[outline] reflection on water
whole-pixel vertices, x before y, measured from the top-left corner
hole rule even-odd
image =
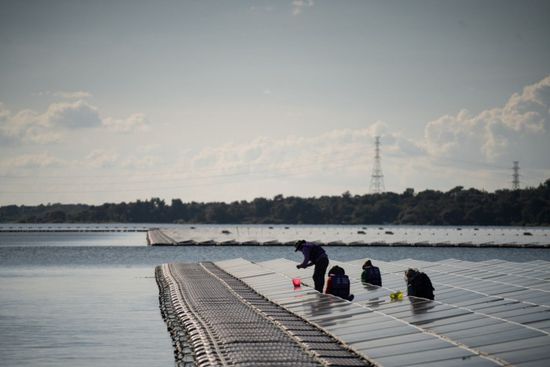
[[[379,287],[363,281],[361,283],[364,288],[368,291],[365,295],[357,297],[354,301],[364,301],[365,304],[372,308],[376,308],[380,305],[386,303],[386,297],[382,297],[378,296],[379,292],[375,292],[383,288]],[[376,295],[377,296],[373,296],[373,294]]]
[[[428,311],[436,306],[436,303],[433,301],[420,298],[410,297],[408,297],[411,307],[413,314],[420,314],[428,312]]]
[[[374,291],[378,289],[379,287],[366,282],[362,282],[363,287],[369,291]]]
[[[336,303],[339,304],[341,303],[335,301],[334,297],[322,297],[309,302],[310,312],[311,317],[314,318],[325,315],[329,315],[333,312],[331,306]]]
[[[146,245],[146,235],[143,233],[113,233],[107,232],[103,233],[87,232],[32,232],[24,233],[0,232],[0,247],[12,246],[23,247],[81,247],[90,246],[94,247],[99,246],[127,246]]]
[[[153,269],[146,267],[133,268],[57,267],[2,267],[0,272],[0,352],[3,366],[173,366],[173,358],[170,339],[160,315]]]

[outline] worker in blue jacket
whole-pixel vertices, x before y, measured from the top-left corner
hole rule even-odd
[[[361,276],[362,282],[378,286],[382,286],[382,283],[381,276],[379,268],[373,265],[371,261],[372,260],[367,260],[362,267],[363,271]]]
[[[327,254],[321,246],[311,242],[307,242],[304,240],[300,240],[295,243],[295,251],[302,251],[304,258],[302,263],[295,266],[299,269],[302,268],[306,268],[313,265],[315,265],[313,277],[314,285],[316,290],[321,293],[323,292],[326,271],[328,267],[329,261]]]

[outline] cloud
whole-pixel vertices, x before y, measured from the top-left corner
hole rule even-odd
[[[129,169],[143,169],[155,167],[161,162],[160,157],[153,155],[146,155],[146,154],[123,156],[117,151],[110,149],[96,149],[87,154],[81,162],[75,162],[78,164],[82,164],[94,168],[106,168]]]
[[[42,152],[44,153],[19,155],[19,156],[3,159],[1,162],[1,166],[4,168],[39,168],[58,167],[64,164],[64,161],[53,156],[47,152]]]
[[[32,143],[39,143],[39,144],[55,142],[60,140],[63,135],[59,132],[50,130],[48,119],[31,110],[22,110],[13,115],[9,110],[5,110],[1,113],[0,124],[0,139],[7,143],[27,142]]]
[[[51,104],[45,112],[41,114],[29,109],[25,109],[13,114],[3,106],[1,107],[0,118],[0,136],[4,140],[13,142],[46,143],[50,143],[60,141],[64,137],[63,131],[66,129],[87,128],[100,126],[101,119],[96,108],[83,101],[76,101],[71,103],[57,103]]]
[[[262,137],[243,144],[226,144],[221,146],[205,148],[190,158],[192,170],[199,174],[210,175],[214,172],[218,174],[242,173],[280,175],[304,175],[325,173],[331,170],[335,172],[345,172],[364,171],[371,165],[374,148],[374,137],[380,135],[387,126],[382,122],[377,122],[363,129],[337,129],[312,137],[305,137],[289,136],[277,139],[266,137]],[[406,156],[426,154],[414,141],[407,140],[399,134],[386,132],[381,138],[384,152],[387,156]]]
[[[133,156],[126,159],[121,163],[121,167],[129,169],[140,169],[155,168],[160,164],[162,160],[157,156],[141,156],[137,157]]]
[[[39,113],[30,109],[23,109],[13,114],[4,104],[0,103],[0,141],[13,144],[21,142],[43,144],[58,142],[62,141],[72,131],[83,129],[105,128],[110,131],[126,133],[132,131],[148,131],[149,121],[144,113],[135,113],[126,118],[120,119],[109,117],[101,117],[98,107],[82,100],[53,103],[49,105],[45,112]]]
[[[54,96],[63,98],[68,99],[84,99],[91,98],[92,94],[88,92],[84,91],[75,91],[71,92],[63,91],[52,92]]]
[[[70,103],[55,103],[49,106],[48,110],[40,117],[47,126],[67,128],[89,128],[101,126],[101,119],[97,108],[81,100]]]
[[[85,158],[83,163],[91,167],[96,168],[106,168],[115,167],[119,161],[119,154],[113,151],[109,151],[102,149],[98,149],[89,153]]]
[[[314,5],[314,0],[293,0],[292,3],[292,13],[295,17],[296,16],[302,13],[302,11],[306,8],[313,7]]]
[[[550,150],[548,146],[550,117],[550,75],[540,81],[523,89],[522,93],[515,93],[508,100],[504,106],[488,109],[476,115],[472,115],[466,110],[462,110],[456,115],[446,115],[428,123],[425,128],[424,133],[426,149],[435,157],[443,157],[447,158],[460,157],[467,159],[490,162],[506,161],[525,154],[529,150],[534,153],[532,157],[523,157],[529,159],[537,159],[541,152],[550,157]]]
[[[389,127],[388,126],[385,122],[381,121],[376,121],[375,123],[371,124],[368,128],[369,135],[374,137],[377,136],[381,136],[385,134],[389,131]]]
[[[92,94],[88,92],[84,91],[52,91],[46,90],[48,91],[42,91],[34,93],[32,93],[32,95],[41,97],[46,96],[51,96],[64,99],[84,99],[91,98]]]
[[[273,178],[273,185],[295,184],[308,182],[320,192],[329,192],[331,182],[335,188],[344,182],[351,188],[362,190],[368,185],[373,165],[374,148],[373,141],[375,136],[381,136],[382,166],[389,189],[409,187],[448,189],[460,184],[483,188],[495,188],[508,187],[507,182],[511,171],[505,169],[515,160],[525,161],[524,166],[534,172],[548,172],[550,106],[550,75],[512,95],[502,106],[489,108],[475,115],[464,109],[453,115],[445,115],[424,124],[424,139],[411,139],[392,129],[388,123],[377,121],[361,129],[338,129],[309,137],[289,136],[282,138],[263,137],[241,144],[230,143],[220,146],[206,148],[189,157],[189,175],[222,180],[228,177],[237,180],[245,175],[253,180],[261,177]],[[541,173],[535,177],[524,177],[533,182],[545,177]],[[294,177],[292,181],[286,180],[290,176]]]
[[[103,119],[102,124],[110,130],[117,132],[143,131],[147,131],[149,128],[149,121],[146,116],[142,113],[136,113],[131,115],[125,119],[117,119],[109,117]]]

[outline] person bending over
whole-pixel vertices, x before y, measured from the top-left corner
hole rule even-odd
[[[328,256],[322,247],[314,243],[308,242],[304,240],[298,240],[295,245],[295,251],[302,251],[304,258],[302,263],[295,266],[299,269],[302,268],[306,268],[313,265],[315,266],[313,276],[314,286],[317,291],[322,293],[323,291],[325,274],[329,263]]]

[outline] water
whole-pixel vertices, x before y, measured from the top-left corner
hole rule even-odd
[[[106,365],[127,366],[169,366],[174,364],[171,341],[158,309],[158,291],[154,277],[154,267],[161,263],[178,262],[212,261],[240,257],[255,261],[284,258],[301,262],[301,255],[288,247],[264,247],[250,246],[228,247],[147,247],[144,233],[60,233],[56,232],[26,233],[0,233],[0,364],[7,366],[102,366]],[[388,261],[406,258],[425,260],[437,260],[453,258],[475,261],[497,258],[513,261],[550,260],[550,249],[478,248],[327,247],[329,258],[343,261],[367,257]]]
[[[129,268],[65,267],[46,267],[3,268],[0,272],[0,292],[2,296],[0,303],[0,348],[1,364],[7,366],[168,366],[173,364],[170,338],[160,316],[152,271],[144,267]]]
[[[120,256],[118,263],[103,263],[99,254],[112,253],[106,257],[114,258],[121,252],[145,248],[145,235],[141,233],[76,233],[0,233],[0,362],[3,366],[103,366],[107,365],[128,366],[173,366],[173,355],[171,341],[158,309],[158,294],[152,266],[129,261]]]

